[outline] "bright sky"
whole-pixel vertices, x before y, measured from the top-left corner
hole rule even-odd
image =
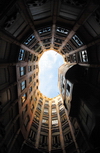
[[[49,98],[53,98],[57,96],[58,94],[59,96],[58,81],[58,69],[64,62],[64,60],[62,56],[56,52],[52,50],[48,50],[50,51],[44,52],[44,53],[40,59],[39,62],[39,89],[42,94]]]

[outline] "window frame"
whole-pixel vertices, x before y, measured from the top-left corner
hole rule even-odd
[[[26,73],[26,67],[24,66],[25,67],[20,67],[20,77],[24,76]]]
[[[23,105],[24,104],[27,98],[27,93],[24,93],[23,96],[21,97],[21,103]],[[22,98],[23,97],[23,98]]]

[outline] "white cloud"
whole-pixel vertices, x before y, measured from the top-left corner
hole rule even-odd
[[[49,74],[49,77],[50,79],[54,77],[52,73],[50,76]]]
[[[39,88],[40,90],[43,94],[44,95],[48,97],[52,98],[56,96],[57,96],[59,91],[57,86],[58,78],[58,67],[59,67],[63,64],[64,60],[63,62],[63,57],[59,54],[54,51],[48,51],[44,53],[40,59],[39,64],[39,77],[40,83]]]
[[[40,68],[40,72],[43,71],[45,71],[45,69],[51,69],[54,63],[53,60],[51,60],[49,56],[50,52],[45,52],[40,59],[39,64]],[[53,57],[52,56],[52,58],[53,58]]]

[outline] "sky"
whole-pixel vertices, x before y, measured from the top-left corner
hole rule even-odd
[[[59,95],[58,82],[58,69],[64,62],[64,60],[62,56],[56,52],[52,50],[51,50],[44,52],[44,53],[41,57],[39,61],[39,89],[41,93],[45,96],[49,98],[53,98]]]

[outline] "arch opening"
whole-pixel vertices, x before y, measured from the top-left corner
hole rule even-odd
[[[49,50],[45,52],[44,52],[39,61],[39,89],[41,93],[45,96],[49,98],[53,98],[59,95],[58,82],[58,69],[63,63],[64,65],[64,58],[58,53],[53,50]]]

